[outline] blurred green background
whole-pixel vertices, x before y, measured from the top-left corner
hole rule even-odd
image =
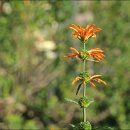
[[[77,101],[82,94],[82,91],[77,97],[75,94],[77,86],[72,87],[71,83],[75,76],[81,72],[82,63],[76,59],[64,59],[63,56],[69,52],[69,47],[74,47],[78,49],[82,48],[80,41],[71,36],[72,31],[68,28],[71,23],[78,24],[84,27],[89,24],[95,24],[104,30],[97,34],[97,38],[89,40],[88,47],[90,49],[100,47],[105,51],[106,58],[100,63],[94,63],[88,62],[87,65],[88,71],[92,74],[103,74],[103,80],[107,81],[107,86],[97,85],[97,89],[87,88],[87,95],[90,99],[94,99],[95,101],[87,110],[87,119],[92,123],[93,127],[101,127],[108,126],[119,130],[130,129],[130,1],[107,1],[101,0],[97,1],[55,0],[42,1],[32,0],[34,1],[1,0],[0,3],[0,129],[47,129],[54,130],[59,128],[59,130],[66,128],[71,130],[69,124],[71,123],[75,124],[82,121],[82,109],[75,105],[64,101],[64,98],[70,98]]]

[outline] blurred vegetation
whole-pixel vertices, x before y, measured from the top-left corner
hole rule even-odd
[[[79,74],[82,65],[81,62],[75,59],[64,59],[63,56],[69,51],[69,47],[73,46],[76,48],[80,48],[79,41],[71,36],[71,32],[68,28],[69,25],[73,23],[83,26],[94,23],[99,27],[104,29],[102,32],[98,33],[96,39],[91,39],[88,45],[89,50],[94,47],[100,47],[105,51],[106,57],[101,63],[88,63],[88,69],[91,74],[102,74],[104,79],[109,84],[105,87],[100,85],[95,89],[91,88],[87,88],[87,93],[88,97],[96,101],[87,110],[87,118],[93,125],[93,127],[105,128],[106,126],[120,130],[126,129],[130,129],[130,93],[130,59],[129,61],[130,53],[130,25],[129,27],[130,19],[130,1],[75,1],[59,0],[37,1],[36,0],[30,1],[23,0],[19,1],[11,0],[1,0],[0,3],[0,80],[0,129],[56,129],[69,128],[69,123],[79,123],[82,119],[82,113],[80,108],[75,105],[65,102],[63,98],[70,98],[76,101],[81,95],[75,96],[76,88],[71,87],[71,83],[75,75]]]

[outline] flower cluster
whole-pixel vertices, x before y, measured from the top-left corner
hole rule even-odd
[[[69,28],[73,30],[74,30],[73,36],[77,38],[82,41],[84,41],[90,38],[91,37],[92,37],[96,38],[96,34],[95,33],[100,31],[103,29],[99,28],[95,28],[94,30],[95,24],[89,25],[84,28],[82,28],[82,27],[78,25],[72,24]]]
[[[79,51],[76,49],[72,47],[70,47],[70,50],[74,52],[70,53],[66,54],[67,55],[63,57],[68,58],[72,58],[76,57],[80,59],[84,60],[90,57],[91,57],[99,61],[103,59],[105,56],[103,53],[103,52],[104,51],[99,48],[95,48],[88,51],[86,50]]]
[[[79,104],[81,108],[86,108],[94,101],[90,101],[87,97],[81,97],[78,102],[78,104]]]
[[[96,87],[96,84],[95,86],[94,82],[101,83],[105,84],[106,86],[106,82],[99,78],[100,77],[103,75],[97,75],[91,76],[86,72],[82,72],[84,73],[80,73],[80,75],[75,78],[72,83],[73,86],[77,81],[80,81],[81,84],[85,84],[90,83],[90,84],[92,87]]]
[[[97,62],[101,61],[104,57],[105,57],[104,52],[101,48],[97,48],[91,49],[90,50],[86,49],[86,45],[89,38],[90,39],[92,37],[96,38],[96,33],[102,30],[101,28],[95,28],[96,25],[95,24],[89,25],[84,28],[78,25],[73,24],[68,27],[74,31],[72,34],[73,36],[77,38],[82,42],[83,46],[82,50],[78,51],[76,48],[70,47],[71,52],[65,55],[64,57],[67,58],[77,58],[83,61],[83,72],[82,72],[77,76],[75,78],[72,83],[72,85],[73,85],[78,82],[79,83],[76,94],[77,95],[82,85],[83,87],[83,96],[79,99],[78,103],[72,100],[68,100],[75,103],[79,105],[80,105],[81,108],[83,108],[83,122],[79,125],[85,126],[85,125],[87,126],[82,129],[85,130],[90,130],[91,128],[91,127],[90,123],[89,126],[87,121],[86,123],[86,107],[87,107],[94,101],[90,101],[86,96],[86,85],[87,87],[89,83],[91,87],[94,87],[95,89],[96,85],[95,83],[101,83],[105,85],[106,85],[106,82],[101,79],[101,76],[103,75],[95,75],[91,76],[85,69],[86,68],[86,64],[85,64],[87,60]],[[90,129],[86,129],[88,126]]]

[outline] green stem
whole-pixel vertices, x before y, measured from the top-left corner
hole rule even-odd
[[[86,122],[86,108],[83,108],[83,121]],[[83,84],[83,95],[85,98],[86,94],[86,84]],[[83,72],[85,72],[85,68],[86,64],[84,63],[86,63],[84,59],[83,61]],[[84,45],[84,49],[83,47],[84,51],[86,49],[85,46],[85,42],[83,43]]]

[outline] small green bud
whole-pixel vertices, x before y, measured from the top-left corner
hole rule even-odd
[[[79,75],[81,78],[85,78],[86,75],[88,75],[88,71],[84,71],[86,72],[79,73],[81,74]]]
[[[92,129],[91,125],[89,121],[85,122],[80,122],[78,126],[77,125],[78,130],[91,130]]]
[[[86,59],[88,55],[87,56],[87,51],[81,51],[80,53],[80,57],[83,61],[84,60]]]
[[[91,101],[86,97],[81,97],[78,102],[81,108],[86,108],[94,101]]]

